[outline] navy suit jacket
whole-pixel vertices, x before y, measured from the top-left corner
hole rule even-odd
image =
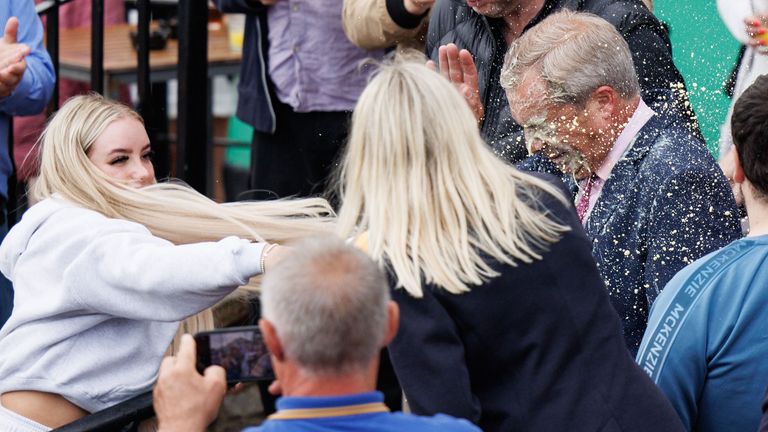
[[[639,347],[646,325],[650,306],[667,282],[683,267],[710,252],[720,248],[741,236],[738,212],[731,190],[724,175],[703,143],[670,116],[654,115],[635,137],[635,141],[613,169],[584,226],[592,245],[592,251],[614,306],[622,319],[627,346],[634,355]],[[557,173],[557,168],[543,156],[535,155],[519,164],[524,169]],[[573,181],[562,176],[574,186]]]

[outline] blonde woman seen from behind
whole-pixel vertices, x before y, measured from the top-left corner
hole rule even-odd
[[[485,431],[531,430],[544,431],[597,431],[609,424],[622,424],[624,431],[679,431],[679,422],[669,404],[631,359],[625,347],[618,317],[611,306],[590,251],[590,245],[558,179],[524,174],[494,156],[481,137],[472,112],[451,83],[419,62],[400,59],[383,66],[363,93],[354,112],[349,142],[338,178],[342,204],[337,227],[344,236],[365,236],[371,257],[390,272],[394,298],[401,309],[400,331],[389,347],[393,366],[413,413],[423,415],[443,413],[472,420]]]
[[[16,295],[12,316],[0,332],[0,431],[47,431],[151,389],[160,363],[179,326],[179,322],[210,307],[270,267],[284,251],[274,243],[329,230],[332,212],[326,202],[320,199],[220,205],[181,184],[155,183],[150,144],[139,116],[129,108],[96,95],[74,97],[52,118],[41,139],[40,176],[31,194],[40,202],[28,210],[0,247],[0,270],[13,281]],[[187,324],[211,326],[210,311],[191,319]]]

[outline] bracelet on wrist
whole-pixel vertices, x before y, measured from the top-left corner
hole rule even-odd
[[[266,260],[267,256],[271,251],[273,249],[278,246],[275,242],[271,244],[267,245],[262,252],[260,262],[261,272],[265,274],[266,268]]]

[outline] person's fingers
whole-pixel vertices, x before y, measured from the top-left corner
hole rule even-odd
[[[30,54],[30,49],[27,45],[21,44],[17,44],[14,48],[10,49],[3,50],[0,54],[0,69],[4,69],[12,64],[17,63],[24,61],[26,56]],[[23,65],[26,67],[26,64]]]
[[[25,61],[21,60],[10,65],[5,68],[4,71],[6,73],[14,76],[20,79],[23,75],[26,70],[27,66]]]
[[[273,395],[277,396],[282,395],[282,388],[281,384],[279,380],[274,380],[270,385],[268,388],[268,392]]]
[[[760,21],[757,17],[753,16],[749,16],[744,19],[744,24],[748,27],[757,27],[761,25]]]
[[[203,377],[208,396],[216,401],[216,407],[220,406],[221,403],[227,392],[226,372],[223,367],[216,365],[212,365],[205,369]]]
[[[226,372],[224,368],[218,365],[211,365],[205,369],[203,374],[206,381],[211,385],[216,382],[216,388],[218,389],[220,383],[220,388],[222,389],[222,393],[226,392]]]
[[[17,43],[17,36],[19,24],[18,18],[14,17],[10,17],[6,23],[4,34],[4,42],[8,44],[13,44]]]
[[[163,373],[163,370],[166,370],[172,368],[175,363],[176,365],[176,357],[172,356],[166,356],[168,357],[163,357],[163,359],[160,363],[160,374],[162,377]]]
[[[463,80],[465,84],[474,89],[479,89],[478,80],[478,73],[472,56],[470,52],[466,49],[462,49],[458,54],[462,72],[463,72]]]
[[[25,70],[25,66],[20,68],[16,66],[11,66],[0,71],[0,96],[4,97],[11,93],[14,90],[21,80],[23,76],[23,71]]]
[[[450,81],[449,71],[449,67],[447,53],[447,46],[444,45],[439,47],[438,53],[439,69],[440,74]]]
[[[759,26],[757,27],[750,27],[747,32],[750,37],[758,37],[767,33],[768,31],[765,27]]]
[[[426,67],[431,70],[435,72],[437,71],[436,65],[434,61],[430,60],[429,59],[426,63]]]
[[[458,47],[454,44],[448,44],[446,47],[446,53],[448,61],[449,73],[449,78],[452,82],[456,84],[460,84],[464,82],[464,78],[461,63],[459,57],[459,52]]]
[[[228,389],[227,394],[237,394],[241,392],[245,389],[245,387],[244,383],[240,382],[239,382],[235,384],[235,385]]]
[[[196,358],[196,344],[194,338],[189,334],[184,334],[181,338],[178,352],[176,356],[177,358],[176,363],[181,366],[195,368]]]

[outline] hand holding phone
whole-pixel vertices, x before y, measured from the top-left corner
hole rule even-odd
[[[275,379],[268,351],[258,326],[247,326],[245,327],[233,327],[200,332],[194,336],[197,343],[197,370],[202,372],[207,367],[213,364],[221,366],[225,369],[228,384],[251,381],[270,381]]]
[[[162,430],[181,430],[188,431],[203,430],[216,418],[226,390],[223,370],[216,368],[211,368],[205,371],[204,375],[198,374],[195,370],[195,343],[190,335],[182,335],[179,352],[175,355],[164,358],[160,367],[159,376],[153,392],[153,404],[160,426]]]

